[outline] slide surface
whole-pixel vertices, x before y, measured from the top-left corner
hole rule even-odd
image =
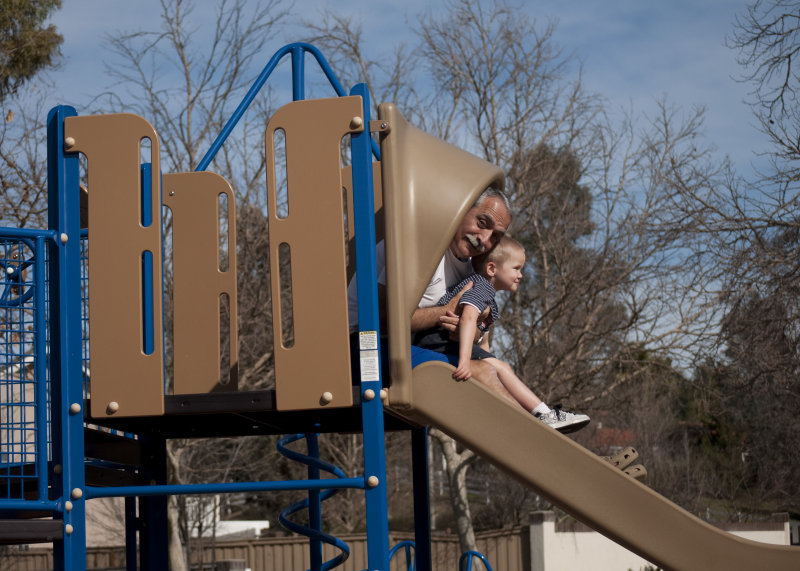
[[[413,372],[413,406],[398,412],[416,422],[436,426],[599,532],[663,568],[679,570],[728,571],[735,569],[781,570],[800,569],[800,548],[765,544],[743,539],[722,531],[699,519],[584,448],[498,397],[473,380],[459,383],[451,378],[452,367],[431,362],[416,367]]]

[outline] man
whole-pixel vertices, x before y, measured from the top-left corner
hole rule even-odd
[[[456,296],[445,307],[436,305],[448,288],[457,284],[473,272],[470,258],[493,248],[506,232],[511,220],[509,202],[502,191],[488,187],[481,194],[462,220],[444,256],[431,279],[421,300],[411,319],[411,332],[438,326],[456,332],[459,320],[456,311],[461,295]],[[514,399],[500,382],[496,370],[489,364],[482,361],[471,361],[472,378],[516,404]],[[385,287],[386,279],[384,247],[382,241],[377,247],[378,290],[381,307],[385,307]],[[351,279],[348,289],[351,332],[357,331],[357,301],[355,279]],[[427,358],[441,360],[441,354],[419,348],[411,347],[415,359],[422,360]],[[455,362],[459,356],[454,355]]]

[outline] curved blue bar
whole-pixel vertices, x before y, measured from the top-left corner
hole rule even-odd
[[[471,571],[472,567],[472,562],[474,558],[479,558],[487,570],[488,571],[493,571],[486,557],[481,553],[470,549],[462,554],[459,560],[459,571]]]
[[[416,547],[414,541],[405,540],[395,545],[389,552],[389,558],[390,562],[397,552],[402,548],[405,554],[406,560],[406,571],[415,571],[417,567],[416,564]],[[412,549],[415,551],[414,555],[411,554]]]
[[[302,55],[307,52],[313,55],[328,80],[338,96],[343,96],[347,93],[336,77],[332,69],[319,50],[310,44],[300,42],[286,45],[278,50],[268,62],[224,127],[198,165],[195,171],[205,171],[223,144],[265,83],[282,59],[288,54],[292,54],[293,62],[293,94],[302,93],[304,82],[302,75],[304,68]],[[295,76],[296,72],[300,72],[300,77]]]
[[[311,543],[311,571],[325,571],[337,567],[349,558],[350,548],[345,542],[329,534],[322,532],[321,503],[339,492],[332,486],[324,490],[309,490],[309,497],[286,508],[278,515],[281,525],[293,532],[308,537]],[[328,472],[340,478],[347,478],[343,471],[334,465],[319,459],[318,435],[314,433],[288,435],[278,440],[277,447],[279,453],[291,460],[307,465],[310,482],[319,477],[320,470]],[[342,553],[327,561],[322,561],[322,542],[338,548]],[[308,444],[308,455],[287,448],[287,444],[297,441],[305,438]],[[288,517],[304,509],[308,510],[309,526],[294,522]]]

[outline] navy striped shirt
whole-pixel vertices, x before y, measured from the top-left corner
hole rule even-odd
[[[481,314],[488,306],[490,309],[490,315],[482,322],[478,326],[481,331],[486,332],[495,321],[499,319],[499,310],[495,300],[496,290],[487,279],[479,274],[472,274],[448,290],[446,294],[438,301],[437,305],[441,306],[445,305],[457,295],[468,283],[473,282],[473,287],[464,293],[460,299],[458,304],[468,304],[476,308]]]

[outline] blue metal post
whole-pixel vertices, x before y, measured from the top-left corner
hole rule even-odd
[[[412,446],[412,472],[414,503],[414,511],[416,558],[416,571],[432,571],[431,545],[430,494],[429,488],[428,461],[428,432],[426,427],[422,427],[411,430]]]
[[[370,113],[370,103],[369,94],[365,84],[358,84],[351,91],[351,95],[362,96],[364,130],[352,137],[351,143],[353,182],[354,224],[355,228],[359,331],[361,359],[377,359],[377,367],[366,367],[362,364],[362,377],[360,383],[365,475],[367,479],[366,499],[369,570],[389,570],[388,517],[383,409],[380,393],[382,382],[380,359],[380,336],[375,241],[374,202],[372,174],[372,147],[369,129]],[[376,371],[375,375],[366,378],[365,371]]]
[[[139,498],[140,559],[142,569],[169,569],[167,512],[168,508],[168,497],[163,494]],[[166,441],[161,438],[150,437],[146,442],[143,450],[145,459],[144,465],[150,469],[150,478],[157,484],[166,484],[167,473],[166,456]]]
[[[291,51],[292,75],[292,83],[293,101],[305,100],[304,63],[305,51],[302,45],[295,45]]]
[[[34,351],[35,356],[34,367],[35,389],[36,440],[38,491],[38,500],[48,500],[49,477],[47,468],[49,432],[47,421],[48,386],[46,370],[47,358],[47,341],[46,324],[47,314],[45,306],[46,300],[45,289],[46,285],[45,274],[46,250],[47,244],[43,236],[38,236],[35,241],[34,258],[34,318],[35,322]]]
[[[56,515],[64,520],[64,539],[54,543],[54,565],[56,569],[86,570],[84,441],[83,436],[83,382],[81,362],[81,269],[79,183],[79,164],[77,154],[64,154],[64,120],[77,114],[73,107],[60,106],[51,110],[47,119],[48,139],[48,163],[49,229],[56,231],[56,239],[50,253],[50,361],[52,398],[53,460],[62,472],[53,483],[63,511]]]
[[[309,489],[308,494],[309,504],[308,509],[309,527],[318,532],[322,532],[322,515],[320,490]],[[322,568],[322,542],[319,535],[313,535],[309,537],[310,547],[310,567],[311,571],[320,571]],[[318,433],[306,433],[305,437],[307,445],[308,456],[318,460],[320,456],[319,449]],[[309,464],[307,470],[308,480],[319,480],[321,473],[319,467],[313,464]]]
[[[136,497],[125,497],[125,537],[126,547],[125,551],[126,557],[126,571],[137,571],[138,567],[138,551],[137,547],[138,533],[138,520],[136,510]]]

